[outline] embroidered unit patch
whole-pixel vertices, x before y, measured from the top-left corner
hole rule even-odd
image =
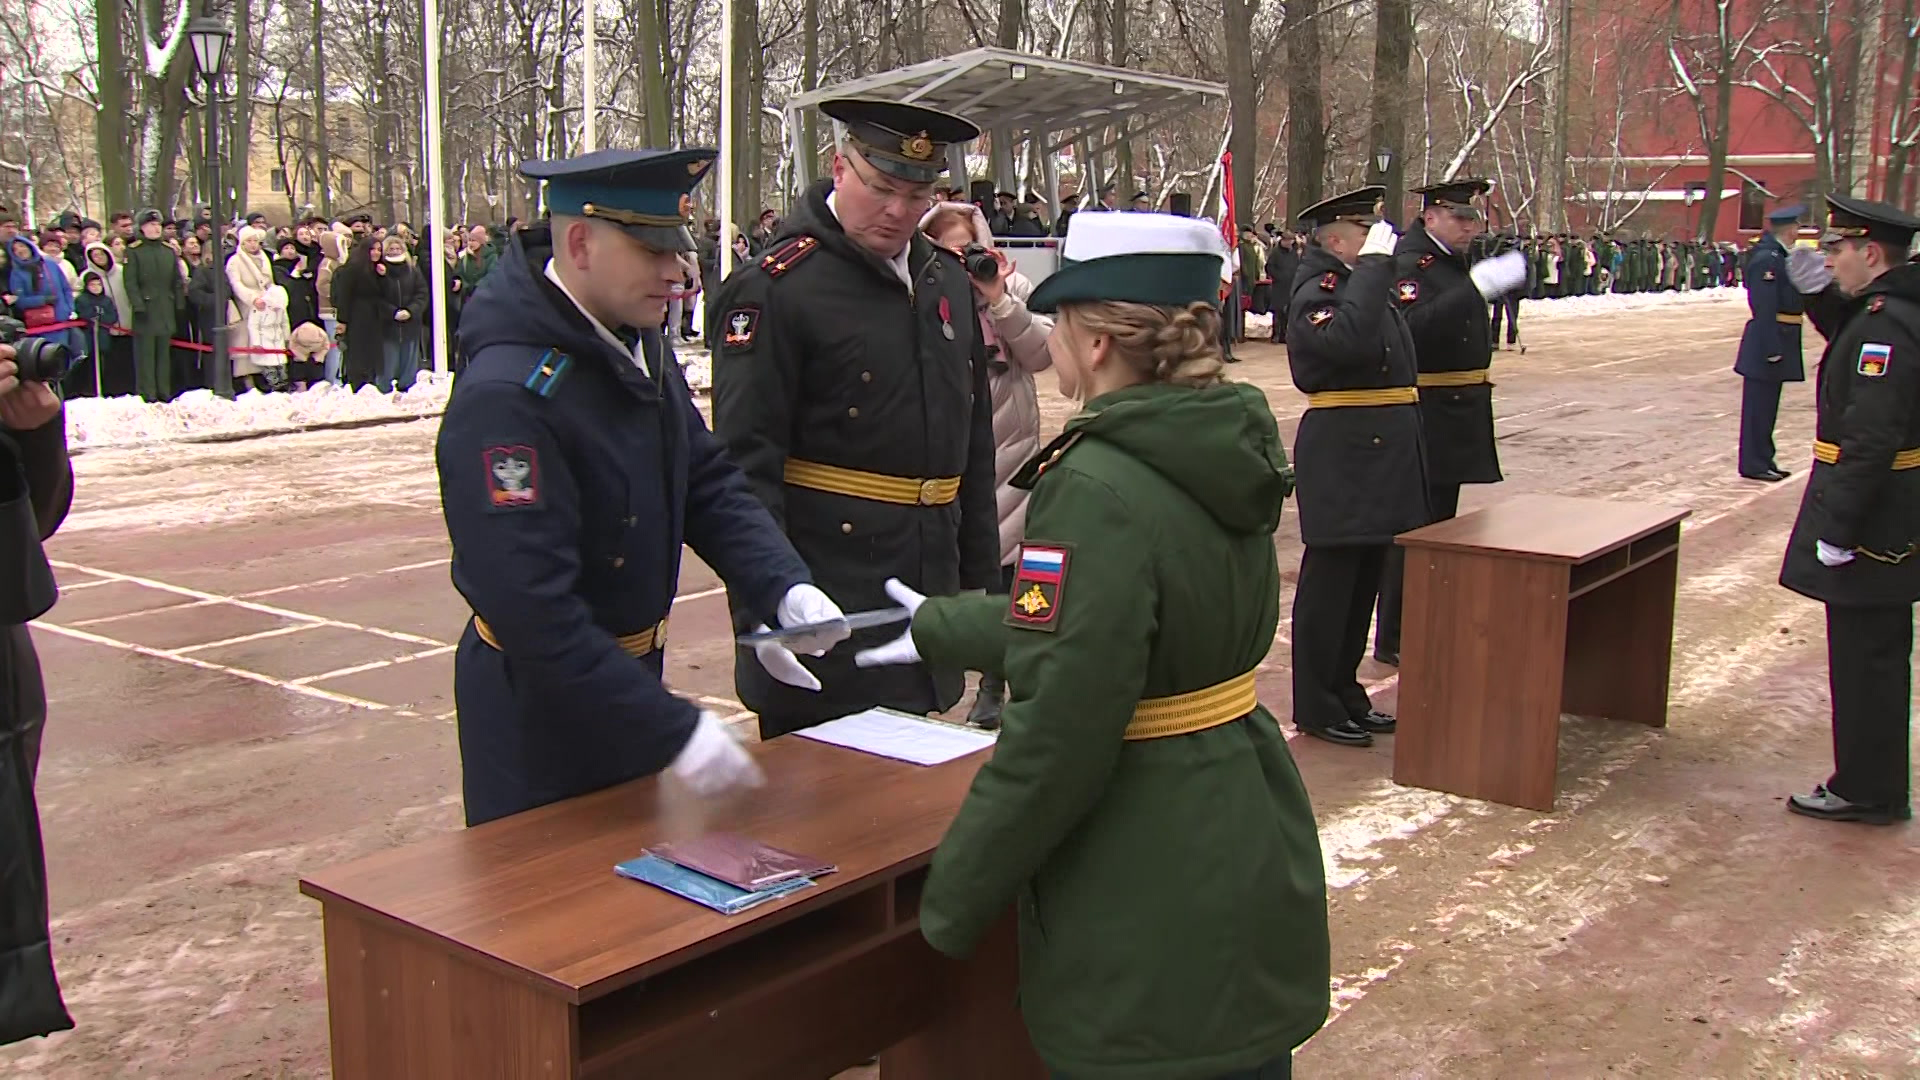
[[[524,445],[502,445],[485,448],[483,455],[490,508],[498,510],[534,507],[539,504],[539,481],[537,455],[532,447]]]
[[[757,328],[757,323],[760,312],[754,309],[741,308],[729,312],[725,321],[723,342],[725,346],[732,348],[745,348],[752,344]]]
[[[1419,293],[1418,284],[1415,280],[1403,280],[1396,285],[1397,298],[1401,304],[1407,304],[1417,301]]]
[[[1010,593],[1007,620],[1009,624],[1050,631],[1056,628],[1071,551],[1064,545],[1022,544]]]
[[[1868,343],[1861,346],[1856,368],[1857,373],[1862,376],[1875,378],[1884,376],[1891,359],[1892,349],[1889,344]]]

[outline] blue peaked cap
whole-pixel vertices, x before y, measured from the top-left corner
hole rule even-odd
[[[520,171],[526,177],[546,182],[546,203],[550,214],[592,218],[618,225],[650,248],[662,251],[692,251],[695,247],[687,225],[687,197],[711,169],[718,152],[710,148],[667,149],[602,149],[571,158],[523,163]]]

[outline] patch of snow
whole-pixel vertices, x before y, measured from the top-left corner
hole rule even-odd
[[[261,432],[294,431],[321,425],[416,418],[440,414],[444,410],[452,379],[429,371],[420,373],[414,385],[406,391],[384,393],[368,385],[356,392],[326,382],[299,392],[264,394],[249,390],[228,401],[203,388],[190,391],[171,402],[153,405],[133,396],[74,399],[66,402],[69,446],[84,448],[136,445]]]
[[[1741,285],[1684,291],[1580,296],[1522,300],[1522,319],[1598,315],[1679,305],[1706,303],[1745,302],[1746,291]],[[1271,315],[1248,313],[1245,320],[1247,338],[1264,341],[1271,336],[1272,319]]]

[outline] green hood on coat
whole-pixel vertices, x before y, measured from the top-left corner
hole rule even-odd
[[[1161,383],[1129,387],[1097,397],[1067,423],[1062,439],[1078,435],[1107,442],[1156,470],[1202,505],[1228,532],[1270,534],[1279,526],[1283,503],[1293,487],[1293,476],[1276,423],[1263,391],[1247,383],[1225,383],[1205,390]],[[1013,483],[1030,487],[1036,469],[1027,468]]]

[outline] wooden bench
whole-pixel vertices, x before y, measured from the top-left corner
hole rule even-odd
[[[824,1078],[879,1054],[885,1080],[1039,1079],[1045,1076],[1015,1009],[1016,962],[1012,912],[966,963],[952,961],[928,948],[918,932],[917,910],[930,859],[987,751],[926,769],[794,737],[755,747],[769,786],[714,807],[650,778],[312,873],[299,886],[322,905],[333,1074],[339,1080],[526,1080],[530,1078]],[[790,897],[729,917],[615,874],[612,867],[660,841],[725,829],[836,863],[840,870]]]
[[[1527,494],[1401,535],[1396,541],[1406,548],[1402,650],[1394,756],[1395,782],[1542,810],[1553,809],[1560,719],[1562,712],[1665,726],[1670,672],[1680,523],[1691,511],[1669,507]]]

